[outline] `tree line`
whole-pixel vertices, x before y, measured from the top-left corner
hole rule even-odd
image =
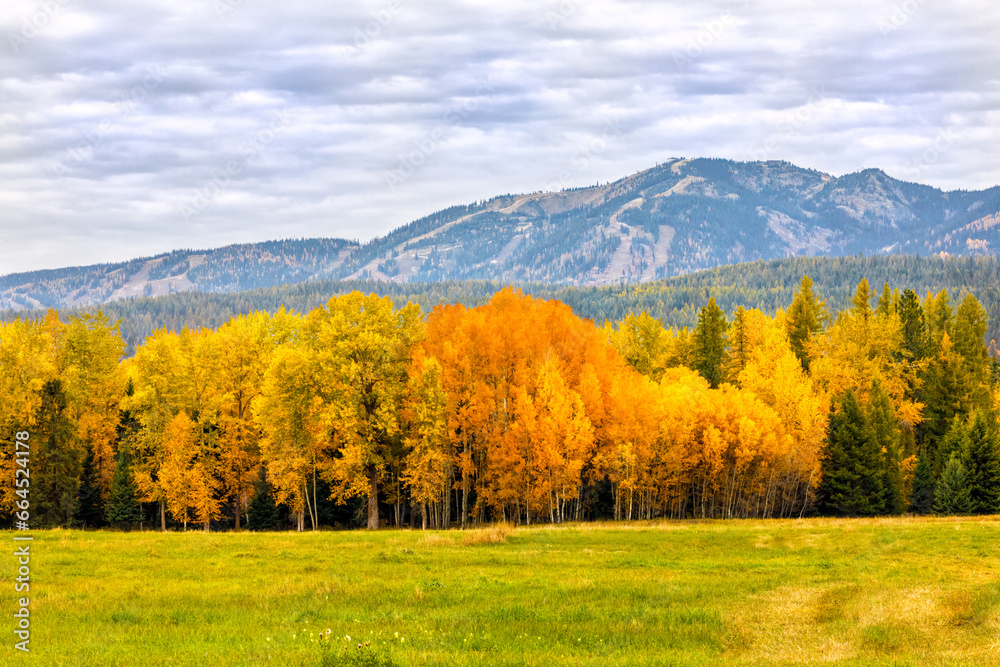
[[[101,312],[0,322],[0,512],[11,513],[18,498],[14,483],[14,433],[32,431],[32,516],[44,525],[234,528],[317,528],[322,525],[408,525],[439,529],[498,521],[527,524],[601,519],[791,517],[812,514],[863,516],[909,512],[988,513],[1000,511],[1000,454],[997,435],[997,367],[984,341],[989,316],[971,293],[955,304],[945,289],[920,298],[910,289],[874,291],[862,278],[847,307],[833,313],[808,277],[802,278],[787,309],[770,313],[737,306],[730,316],[710,297],[691,328],[669,328],[645,311],[597,326],[562,303],[503,288],[481,306],[437,305],[426,316],[419,306],[359,291],[340,295],[304,314],[282,309],[236,316],[214,329],[158,329],[127,358],[118,325]]]

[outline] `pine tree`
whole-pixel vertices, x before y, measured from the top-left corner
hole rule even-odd
[[[36,479],[32,484],[34,514],[42,525],[70,525],[75,512],[77,495],[82,469],[82,459],[75,427],[70,414],[63,382],[57,378],[45,383],[41,391],[41,403],[37,412],[37,419],[39,435],[37,452],[32,463],[32,477]]]
[[[129,454],[127,450],[123,450],[119,455],[106,505],[107,521],[114,526],[127,528],[139,523],[143,520],[142,510],[137,499],[137,492],[131,472],[131,463]]]
[[[738,375],[746,368],[751,352],[747,312],[743,307],[739,306],[736,311],[729,332],[730,349],[727,373],[728,378],[731,383],[738,385]]]
[[[926,450],[921,450],[918,457],[913,479],[910,506],[911,511],[918,514],[928,514],[932,512],[934,504],[935,488],[930,455]]]
[[[822,330],[826,317],[825,302],[821,301],[813,292],[813,280],[808,276],[803,276],[786,315],[786,324],[788,337],[791,348],[802,365],[808,371],[811,359],[805,348],[806,342],[814,335]]]
[[[88,448],[78,493],[78,499],[74,519],[74,524],[87,528],[98,528],[107,525],[104,499],[101,496],[100,481],[98,477],[93,450]]]
[[[884,490],[885,512],[896,515],[902,514],[905,508],[902,492],[902,474],[900,469],[901,453],[900,455],[899,431],[894,411],[889,397],[882,387],[880,382],[875,381],[870,396],[870,404],[867,417],[880,453]]]
[[[967,472],[967,480],[972,509],[976,514],[992,514],[1000,512],[1000,453],[995,426],[983,411],[976,411],[967,432],[968,447],[964,462]]]
[[[699,311],[697,328],[694,335],[693,368],[706,379],[713,388],[718,387],[725,379],[725,366],[727,339],[726,332],[728,328],[724,311],[716,303],[714,298],[710,298],[707,304]]]
[[[832,403],[826,444],[821,461],[822,480],[820,485],[821,509],[826,514],[854,516],[867,516],[879,514],[884,510],[883,468],[876,438],[853,391],[848,389]]]
[[[249,505],[247,512],[247,528],[254,531],[273,530],[278,526],[278,513],[271,487],[264,478],[263,469],[260,479],[256,485],[256,491]]]
[[[923,311],[918,298],[912,290],[905,289],[897,304],[897,311],[900,318],[903,339],[902,348],[909,352],[913,361],[918,361],[926,356],[926,342],[927,334]]]
[[[961,416],[956,415],[952,419],[945,434],[936,445],[932,470],[935,478],[939,478],[943,473],[948,461],[954,453],[962,459],[968,451],[970,446],[968,429]]]
[[[934,511],[939,514],[957,514],[964,515],[972,512],[973,507],[967,483],[967,473],[957,454],[953,454],[949,460],[941,477],[936,487]]]

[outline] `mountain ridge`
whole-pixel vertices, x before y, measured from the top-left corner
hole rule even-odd
[[[1000,186],[980,191],[952,190],[898,180],[875,167],[837,177],[783,161],[743,162],[710,158],[673,158],[648,169],[602,185],[558,191],[499,196],[471,204],[452,206],[402,226],[367,243],[331,238],[300,239],[233,245],[202,251],[180,250],[126,262],[0,275],[0,307],[15,310],[96,305],[119,299],[184,291],[228,292],[313,280],[379,280],[395,282],[431,282],[439,280],[529,281],[587,286],[643,282],[740,262],[800,256],[840,256],[856,254],[994,255],[1000,246]]]

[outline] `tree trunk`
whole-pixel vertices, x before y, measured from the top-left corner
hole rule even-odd
[[[308,512],[314,531],[316,527],[313,512],[310,499],[308,487],[307,483],[303,483],[303,488],[305,503],[305,507]],[[303,530],[304,528],[304,519],[303,521]]]
[[[448,467],[447,482],[442,495],[443,498],[441,512],[441,519],[440,527],[445,530],[450,529],[450,514],[451,510],[450,505],[450,487],[453,481],[451,466],[450,463]]]
[[[235,500],[235,532],[240,532],[241,528],[241,515],[240,511],[241,499],[240,495],[238,494]]]
[[[373,465],[369,465],[367,470],[369,482],[368,509],[368,517],[367,528],[370,530],[377,530],[379,526],[378,489],[378,476],[376,467]]]
[[[159,502],[160,508],[161,531],[166,533],[165,508],[165,500],[161,498]]]

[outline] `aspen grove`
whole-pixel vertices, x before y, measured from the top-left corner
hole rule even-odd
[[[32,472],[33,513],[44,525],[132,527],[149,520],[161,527],[242,528],[254,502],[281,506],[297,530],[320,527],[322,503],[356,503],[360,523],[444,529],[501,521],[518,524],[606,519],[778,517],[893,514],[951,509],[982,513],[1000,512],[1000,453],[997,442],[996,366],[984,342],[987,315],[971,295],[954,308],[946,291],[920,299],[909,290],[875,292],[862,280],[850,309],[830,315],[806,276],[788,309],[771,315],[738,307],[730,318],[709,298],[693,330],[669,330],[644,312],[599,327],[558,301],[543,301],[506,288],[482,306],[441,305],[425,316],[415,304],[397,308],[391,299],[353,291],[303,315],[283,310],[238,316],[214,330],[154,331],[129,359],[116,325],[99,311],[62,321],[54,310],[41,319],[0,323],[0,513],[16,508],[14,433],[29,429],[37,446]]]

